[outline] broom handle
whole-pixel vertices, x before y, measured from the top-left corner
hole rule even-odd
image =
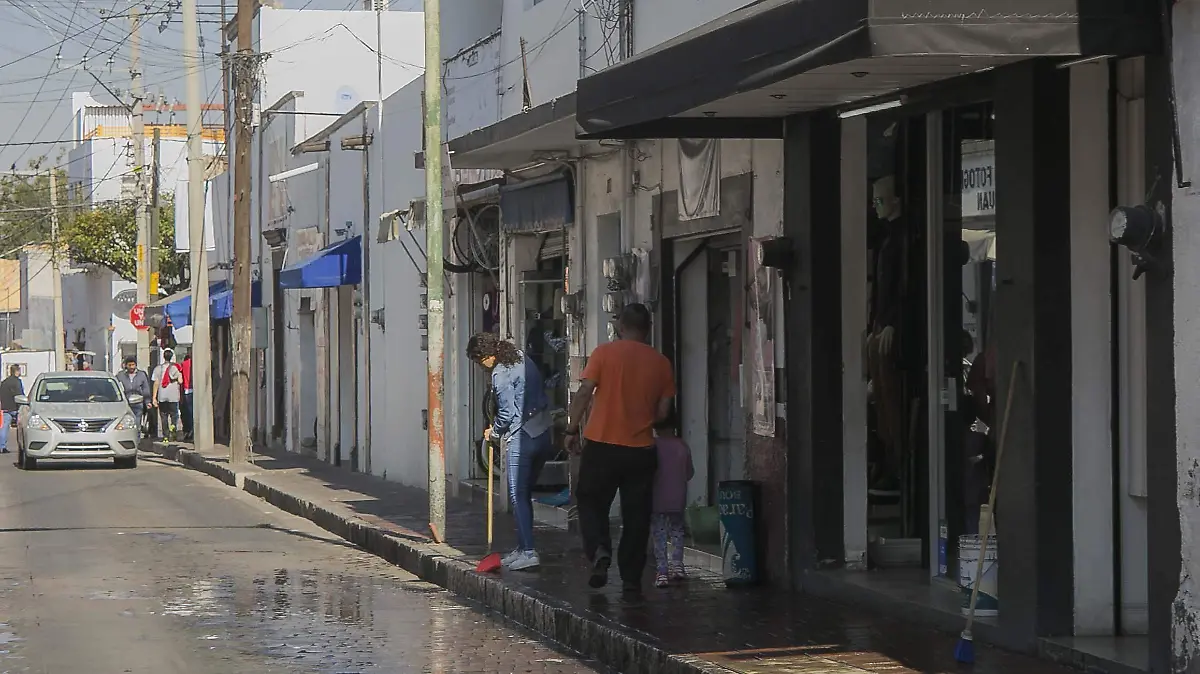
[[[970,632],[975,617],[976,603],[982,578],[987,547],[992,528],[992,523],[994,519],[994,509],[1002,456],[1004,450],[1014,392],[1019,361],[1014,361],[1012,367],[1004,411],[1000,428],[995,466],[993,472],[988,501],[989,515],[983,533],[975,580],[973,585],[966,628],[966,632]]]
[[[488,449],[488,471],[487,504],[487,549],[490,554],[492,550],[493,536],[493,482],[494,478],[493,461],[493,455],[494,449],[493,444],[490,439],[486,442]]]

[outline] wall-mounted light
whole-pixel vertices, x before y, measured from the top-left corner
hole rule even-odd
[[[1132,259],[1135,266],[1133,277],[1136,280],[1146,271],[1157,264],[1153,254],[1158,245],[1159,235],[1164,228],[1165,215],[1163,206],[1159,204],[1152,208],[1147,205],[1121,206],[1114,209],[1110,215],[1110,242],[1126,247],[1132,254]]]

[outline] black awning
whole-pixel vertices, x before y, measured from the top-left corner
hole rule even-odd
[[[502,186],[500,192],[501,228],[506,233],[541,233],[559,230],[574,223],[574,191],[569,175],[556,173],[548,176],[519,183]]]
[[[628,137],[628,128],[654,123],[736,94],[756,90],[815,69],[865,58],[894,56],[1059,57],[1120,56],[1157,53],[1163,41],[1157,3],[1145,0],[759,0],[625,61],[579,80],[576,99],[577,130],[580,138]]]

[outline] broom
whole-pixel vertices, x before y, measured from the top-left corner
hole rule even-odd
[[[971,595],[968,615],[965,627],[955,648],[954,655],[956,662],[970,664],[975,662],[972,628],[974,620],[979,589],[982,578],[987,545],[992,528],[999,473],[1002,455],[1004,450],[1019,361],[1014,361],[1012,368],[999,435],[996,458],[988,499],[989,513],[982,534],[981,548]]]
[[[481,573],[492,573],[498,571],[501,567],[501,554],[492,551],[493,543],[493,524],[494,518],[493,511],[494,507],[493,490],[494,473],[493,466],[494,444],[490,439],[485,442],[488,451],[487,470],[487,553],[476,565],[476,572]]]

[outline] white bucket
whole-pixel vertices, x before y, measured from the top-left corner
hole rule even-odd
[[[975,615],[979,617],[993,617],[998,615],[999,604],[998,595],[998,553],[996,536],[988,536],[987,548],[983,566],[983,574],[979,586]],[[959,581],[962,595],[961,610],[964,616],[968,614],[981,552],[982,537],[977,535],[965,535],[959,537]]]

